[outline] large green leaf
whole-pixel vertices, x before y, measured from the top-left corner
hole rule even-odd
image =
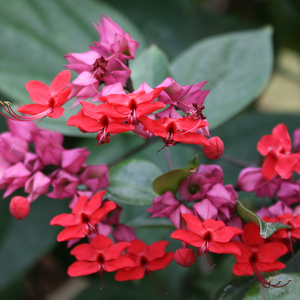
[[[145,81],[149,86],[154,87],[161,83],[167,77],[172,76],[169,70],[169,66],[167,57],[163,51],[159,49],[156,45],[152,45],[146,49],[133,61],[131,66],[132,68],[132,78],[135,90]]]
[[[157,195],[152,188],[152,184],[153,180],[161,174],[160,169],[154,164],[144,160],[134,159],[136,160],[128,160],[121,163],[115,166],[110,169],[110,185],[107,191],[107,197],[112,200],[123,203],[135,205],[144,205],[151,204],[153,200]]]
[[[69,52],[84,52],[89,50],[88,45],[99,39],[98,33],[93,27],[93,23],[100,19],[100,15],[108,15],[135,39],[140,43],[142,49],[144,45],[144,40],[137,28],[120,13],[106,4],[88,0],[84,1],[78,0],[56,0],[48,1],[30,0],[26,1],[20,0],[5,0],[0,2],[0,30],[1,34],[0,41],[0,92],[9,98],[22,105],[30,102],[29,96],[24,86],[28,80],[37,80],[49,85],[58,72],[63,69],[63,65],[67,63],[63,56]],[[82,135],[79,131],[65,125],[66,121],[70,114],[65,114],[62,118],[55,120],[44,120],[42,125],[48,128],[60,128],[60,132],[71,135]]]
[[[220,289],[214,297],[213,300],[242,300],[244,296],[249,289],[257,280],[258,279],[254,276],[250,277],[251,276],[245,276],[234,279],[230,283],[225,285],[222,289]]]
[[[265,295],[265,299],[280,300],[298,300],[300,292],[300,275],[296,273],[291,273],[289,274],[281,274],[273,277],[271,284],[277,284],[281,280],[283,281],[279,285],[283,285],[291,279],[292,281],[284,287],[278,288],[271,287],[264,290]],[[259,300],[263,298],[261,290],[259,283],[257,283],[251,287],[243,299],[246,300]]]
[[[212,89],[205,102],[205,113],[211,126],[210,128],[216,127],[230,119],[244,108],[256,98],[264,89],[271,75],[273,61],[272,44],[271,39],[272,31],[270,27],[266,28],[223,35],[207,39],[199,42],[185,51],[176,58],[171,65],[171,70],[174,77],[177,82],[182,85],[188,85],[207,80],[209,81],[205,88]]]
[[[46,197],[40,196],[31,206],[31,210],[26,219],[20,221],[10,217],[2,237],[0,245],[0,264],[1,268],[0,277],[0,290],[8,284],[15,280],[43,254],[47,252],[57,244],[56,237],[58,232],[61,228],[54,226],[50,226],[50,220],[56,215],[66,211],[66,203],[62,201],[50,199]],[[7,201],[2,200],[1,207],[1,211],[7,215],[9,215],[8,208],[4,205]]]

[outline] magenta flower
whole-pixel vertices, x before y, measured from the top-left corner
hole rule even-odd
[[[68,150],[64,150],[62,153],[62,159],[61,166],[64,170],[74,174],[78,173],[83,166],[90,152],[85,150],[88,148],[73,148],[75,149]]]
[[[150,217],[169,217],[172,212],[180,205],[180,203],[174,196],[172,192],[168,191],[162,195],[153,199],[152,207],[146,210],[147,212],[151,212],[154,214]]]

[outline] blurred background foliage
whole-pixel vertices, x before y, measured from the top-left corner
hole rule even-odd
[[[285,122],[291,134],[299,123],[300,37],[300,2],[296,0],[158,0],[111,0],[101,1],[49,0],[42,3],[34,0],[2,0],[0,6],[1,45],[0,50],[0,91],[2,100],[29,101],[24,85],[26,81],[34,79],[46,82],[61,70],[65,61],[62,54],[87,51],[90,43],[98,38],[92,24],[103,14],[108,14],[142,44],[140,51],[154,43],[166,53],[170,62],[183,51],[200,40],[220,34],[259,28],[269,24],[274,28],[273,39],[275,61],[272,77],[265,91],[241,112],[222,125],[212,130],[210,134],[220,136],[224,141],[226,148],[224,158],[216,162],[224,168],[225,183],[235,183],[242,166],[253,164],[260,159],[255,146],[261,136],[270,132],[277,123]],[[74,261],[64,243],[58,244],[55,238],[59,229],[48,225],[51,218],[58,213],[68,212],[66,201],[46,199],[36,201],[28,218],[20,222],[12,218],[8,212],[9,199],[1,200],[0,207],[0,300],[35,300],[132,299],[166,299],[165,294],[147,277],[138,282],[115,283],[112,274],[104,274],[104,288],[99,292],[100,280],[98,276],[70,279],[66,274],[67,267]],[[212,299],[219,289],[233,279],[232,268],[234,261],[233,257],[212,255],[211,261],[218,265],[212,270],[207,263],[205,257],[198,259],[197,264],[187,270],[173,263],[167,268],[154,274],[157,280],[166,290],[170,290],[169,299]],[[163,152],[155,153],[163,144],[157,141],[139,151],[135,151],[142,143],[140,138],[129,134],[124,134],[112,139],[110,144],[97,147],[94,139],[67,137],[65,144],[67,148],[88,146],[93,153],[89,159],[89,164],[106,163],[113,165],[123,156],[135,158],[149,158],[165,172],[169,169]],[[160,239],[168,239],[171,231],[165,224],[156,230],[150,227],[145,228],[141,221],[131,221],[138,216],[146,218],[145,206],[124,205],[123,222],[132,222],[137,225],[137,232],[148,244]],[[178,145],[169,149],[175,168],[181,167],[200,150],[192,146]],[[261,202],[248,194],[240,194],[241,200],[254,210]],[[240,294],[227,299],[241,299],[248,288],[245,278],[235,286],[245,286]],[[216,163],[205,159],[200,152],[199,163]],[[173,241],[168,249],[175,250],[179,244]],[[1,129],[5,129],[5,120],[1,117]],[[233,164],[232,158],[239,158]]]

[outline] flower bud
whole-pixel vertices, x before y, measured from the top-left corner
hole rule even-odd
[[[28,201],[27,198],[20,196],[16,196],[12,198],[9,206],[9,210],[10,212],[13,216],[14,217],[19,220],[23,219],[28,215],[30,210],[30,206]]]
[[[192,249],[186,248],[182,248],[176,250],[174,258],[175,258],[176,263],[184,267],[188,267],[192,265],[196,262],[196,256]]]
[[[207,146],[203,146],[203,150],[206,157],[210,159],[216,159],[220,158],[223,153],[225,148],[224,145],[223,141],[218,137],[213,137],[209,139],[208,140],[209,145]]]

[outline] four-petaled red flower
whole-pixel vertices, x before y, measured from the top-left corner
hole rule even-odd
[[[64,109],[62,106],[67,101],[73,87],[66,88],[71,78],[71,72],[68,70],[66,70],[61,72],[56,76],[52,82],[49,87],[43,83],[35,80],[27,82],[25,86],[29,93],[31,100],[36,104],[29,104],[21,106],[17,111],[26,114],[32,115],[35,117],[27,117],[31,120],[38,119],[47,116],[56,119],[62,116]]]
[[[234,254],[237,261],[233,268],[233,273],[238,276],[251,275],[255,272],[261,285],[265,287],[275,286],[279,287],[278,284],[274,285],[269,282],[265,280],[259,272],[271,272],[283,269],[286,266],[282,263],[277,261],[277,259],[287,253],[288,249],[283,243],[277,242],[269,242],[265,239],[260,236],[260,231],[259,227],[253,223],[247,223],[244,228],[242,236],[242,242],[234,241],[232,242],[240,249],[241,253],[239,254]]]
[[[131,241],[131,245],[127,249],[127,253],[123,255],[134,261],[134,267],[128,267],[118,271],[115,276],[115,280],[119,281],[136,280],[143,278],[145,274],[149,274],[151,277],[151,272],[165,268],[174,258],[174,252],[165,252],[165,248],[170,243],[166,241],[159,241],[152,244],[148,246],[145,243],[138,239]]]
[[[225,225],[222,221],[218,221],[211,219],[206,219],[203,223],[195,216],[191,214],[182,214],[182,217],[185,219],[187,226],[190,230],[180,229],[175,231],[171,234],[171,238],[177,239],[190,245],[197,247],[197,252],[199,256],[205,253],[208,255],[208,252],[220,253],[237,254],[241,253],[240,249],[232,242],[229,241],[234,237],[242,233],[242,230],[235,227],[230,227]]]
[[[130,124],[124,124],[126,117],[121,115],[114,107],[118,107],[120,111],[124,107],[120,105],[115,105],[106,103],[96,106],[95,104],[87,102],[80,102],[83,107],[78,114],[69,118],[66,125],[74,126],[78,128],[83,132],[97,132],[96,138],[98,141],[98,145],[110,142],[110,134],[114,134],[119,133],[130,131],[134,129],[134,126]]]
[[[136,92],[128,94],[110,94],[99,99],[101,101],[106,101],[112,104],[122,105],[127,110],[122,109],[122,114],[128,117],[127,121],[128,124],[137,125],[139,122],[140,117],[147,115],[157,110],[165,107],[165,104],[161,102],[157,102],[153,103],[155,99],[161,92],[166,87],[161,87],[152,90],[152,91],[147,93],[143,90]]]
[[[128,267],[134,266],[134,262],[129,258],[124,255],[121,255],[126,248],[130,246],[130,242],[121,242],[114,244],[112,240],[102,235],[97,235],[90,244],[85,243],[77,246],[70,253],[75,256],[78,261],[74,262],[68,269],[68,275],[72,277],[90,275],[88,274],[99,273],[101,277],[101,286],[103,286],[102,277],[104,272],[112,272],[123,268]]]
[[[300,153],[291,153],[292,147],[290,136],[285,125],[283,124],[279,124],[272,130],[272,134],[263,136],[256,146],[261,155],[266,156],[265,160],[262,166],[262,175],[265,180],[270,180],[278,175],[284,179],[289,179],[294,171],[300,174]]]
[[[197,129],[205,127],[209,125],[206,120],[194,120],[190,118],[186,117],[175,119],[165,117],[160,119],[156,121],[149,118],[145,116],[141,116],[140,120],[144,127],[148,130],[153,134],[157,136],[162,137],[165,143],[166,147],[176,145],[178,142],[192,144],[196,144],[208,146],[209,144],[206,137],[200,134],[195,132]]]
[[[111,211],[116,208],[116,204],[111,201],[106,201],[100,209],[101,204],[105,191],[100,191],[93,196],[89,201],[87,196],[80,196],[73,209],[71,214],[62,214],[55,217],[51,220],[50,225],[58,225],[66,227],[59,234],[57,238],[59,242],[73,239],[82,238],[89,234],[96,233],[95,225],[99,222]]]

